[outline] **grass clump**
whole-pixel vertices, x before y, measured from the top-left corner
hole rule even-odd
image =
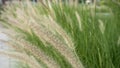
[[[100,15],[96,13],[104,13],[100,11],[98,12],[95,7],[93,8],[92,6],[92,8],[86,5],[80,5],[76,6],[67,4],[53,4],[48,2],[48,5],[44,6],[40,4],[31,5],[31,3],[23,4],[22,3],[18,5],[11,5],[7,6],[4,10],[6,12],[2,12],[1,19],[3,22],[1,23],[8,27],[10,30],[14,30],[13,32],[14,34],[6,32],[5,33],[10,37],[12,42],[10,42],[11,46],[17,47],[15,49],[18,53],[25,54],[27,59],[31,59],[31,56],[35,58],[30,60],[39,66],[36,68],[89,68],[119,68],[120,66],[120,53],[119,49],[120,49],[119,39],[120,35],[119,12],[119,5],[114,2],[108,1],[107,5],[106,5],[109,10],[107,10],[108,16],[100,14]],[[32,62],[26,62],[28,65]],[[116,10],[113,9],[116,8]],[[35,66],[31,67],[32,68]]]

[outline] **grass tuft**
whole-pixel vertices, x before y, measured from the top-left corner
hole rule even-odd
[[[34,62],[33,63],[41,67],[34,67],[37,68],[119,68],[120,66],[120,50],[119,52],[120,46],[120,25],[119,21],[120,15],[119,9],[120,9],[119,3],[115,1],[107,0],[105,5],[101,6],[104,8],[103,11],[100,5],[99,7],[95,2],[94,5],[83,5],[77,3],[77,5],[71,2],[69,3],[71,4],[66,4],[61,2],[56,4],[57,3],[46,2],[46,4],[42,4],[36,3],[37,4],[32,4],[29,2],[25,3],[27,4],[12,5],[6,6],[6,7],[2,13],[1,18],[2,24],[4,25],[11,30],[13,30],[14,34],[7,32],[3,32],[5,33],[10,37],[12,42],[8,41],[4,43],[10,44],[18,53],[19,53],[27,55],[30,59],[31,55],[34,59],[29,60]],[[31,62],[27,62],[28,66]],[[104,10],[105,9],[105,12],[103,12]],[[3,53],[5,52],[0,52]]]

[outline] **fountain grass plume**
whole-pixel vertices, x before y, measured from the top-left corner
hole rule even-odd
[[[28,2],[26,4],[12,5],[6,7],[2,13],[1,17],[2,23],[3,24],[9,28],[9,30],[15,30],[14,34],[16,35],[12,35],[12,33],[8,32],[5,33],[12,38],[12,42],[11,43],[18,46],[25,51],[22,51],[27,55],[31,56],[32,55],[42,67],[51,68],[119,68],[120,66],[119,62],[120,60],[120,54],[119,50],[120,48],[119,43],[120,29],[120,25],[119,21],[120,15],[119,9],[120,9],[119,5],[114,2],[110,0],[108,0],[108,1],[105,6],[105,7],[110,8],[105,12],[103,12],[98,10],[99,8],[95,2],[94,1],[94,5],[89,5],[77,4],[77,6],[73,5],[72,1],[69,2],[72,4],[66,4],[61,2],[57,4],[50,2],[51,1],[47,2],[45,6],[41,4],[37,3],[36,4],[32,4]],[[46,61],[49,60],[48,62]]]
[[[54,52],[55,51],[57,52],[56,58],[63,59],[64,63],[70,64],[71,67],[76,68],[83,68],[82,64],[79,60],[76,54],[75,55],[74,44],[72,40],[71,40],[70,36],[67,35],[67,34],[62,27],[55,22],[49,14],[47,18],[47,15],[43,14],[45,15],[40,14],[38,9],[36,9],[36,7],[27,2],[26,7],[24,5],[24,7],[18,6],[19,7],[10,6],[6,7],[9,9],[6,9],[6,13],[4,14],[3,12],[3,18],[6,19],[7,23],[9,20],[9,23],[12,27],[13,28],[18,30],[24,32],[23,35],[26,33],[31,35],[31,36],[34,35],[38,37],[41,42],[43,42],[43,47],[46,48],[46,45],[50,45],[47,47],[53,47],[51,48],[55,49],[50,51],[53,51],[53,55],[55,55]],[[47,58],[47,55],[45,56],[44,52],[39,51],[40,49],[36,47],[36,45],[37,43],[33,44],[35,45],[30,45],[29,43],[25,43],[25,40],[22,41],[22,42],[19,40],[17,40],[13,37],[11,38],[16,40],[14,40],[12,41],[17,41],[12,43],[18,43],[16,44],[22,47],[26,50],[30,52],[33,55],[39,59],[49,68],[59,68],[59,64],[58,63],[60,63],[62,64],[60,60],[58,62],[57,61],[58,59],[55,60],[56,61],[55,63],[54,60],[51,59]],[[27,41],[31,43],[28,38],[28,40]],[[34,39],[31,40],[38,40],[34,38]],[[57,57],[57,56],[61,56],[62,57]],[[37,46],[41,46],[39,45],[37,45]],[[47,51],[48,53],[49,51],[49,50]],[[25,9],[23,8],[25,7]],[[9,34],[8,36],[10,36]],[[24,37],[23,39],[25,39]],[[28,37],[29,39],[29,36]]]

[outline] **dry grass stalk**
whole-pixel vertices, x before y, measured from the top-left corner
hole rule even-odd
[[[105,30],[105,26],[102,20],[98,20],[99,24],[99,28],[102,34],[104,34]]]
[[[78,13],[77,11],[76,14],[75,12],[78,22],[80,31],[84,30],[82,28],[82,26],[81,19],[79,14]]]

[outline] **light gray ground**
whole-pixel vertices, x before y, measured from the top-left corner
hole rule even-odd
[[[0,54],[0,68],[12,68],[13,64],[12,63],[12,59],[7,56],[3,55]],[[1,32],[7,29],[4,29],[2,25],[0,23],[0,40],[5,40],[6,41],[10,38],[6,37],[8,36],[3,33]],[[12,48],[10,48],[4,44],[4,43],[0,41],[0,50],[10,50]]]

